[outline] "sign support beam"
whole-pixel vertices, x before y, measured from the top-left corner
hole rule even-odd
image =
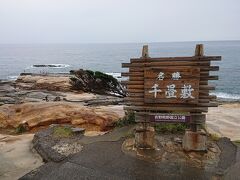
[[[185,133],[183,139],[183,146],[184,150],[189,151],[205,151],[207,150],[206,143],[207,139],[206,137],[206,133],[203,131],[202,130],[201,125],[202,127],[206,120],[206,115],[202,115],[202,113],[197,113],[200,115],[191,115],[192,122],[190,124],[190,129],[185,130]],[[203,57],[204,55],[204,48],[203,44],[197,44],[195,50],[195,56],[198,57]]]
[[[148,121],[147,122],[145,117],[142,122],[137,124],[135,131],[135,145],[137,148],[148,149],[154,149],[155,131],[154,127],[151,125],[153,124]],[[148,45],[144,45],[142,49],[142,57],[140,58],[146,59],[150,57],[149,54],[148,49]]]

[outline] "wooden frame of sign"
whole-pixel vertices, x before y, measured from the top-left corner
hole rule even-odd
[[[218,80],[218,76],[210,75],[210,71],[218,71],[220,67],[211,65],[211,61],[220,61],[222,56],[204,56],[203,44],[197,44],[195,51],[195,55],[190,57],[170,57],[150,58],[148,52],[148,46],[143,46],[142,57],[140,58],[134,58],[130,59],[130,63],[122,63],[122,68],[129,68],[129,72],[123,72],[121,75],[129,77],[127,81],[123,81],[122,84],[126,86],[127,96],[125,99],[125,110],[131,110],[136,112],[136,121],[140,123],[161,122],[187,122],[191,124],[192,131],[197,131],[199,125],[205,122],[205,114],[208,110],[208,107],[215,107],[219,105],[215,102],[216,96],[208,94],[210,90],[215,90],[214,86],[209,85],[208,80]]]

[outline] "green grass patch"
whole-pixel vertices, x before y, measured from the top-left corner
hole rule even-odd
[[[181,133],[185,132],[185,129],[188,128],[188,125],[183,123],[156,123],[154,127],[155,127],[155,131],[158,133],[177,133],[177,132]]]
[[[210,133],[210,138],[214,141],[216,141],[220,139],[220,136],[217,134],[213,134],[215,133],[211,134]]]
[[[136,124],[135,120],[135,116],[134,112],[130,111],[126,111],[128,112],[125,112],[125,116],[121,119],[119,121],[115,122],[114,126],[116,127],[120,127],[127,126],[132,124]]]
[[[28,129],[26,125],[24,124],[20,124],[15,130],[16,133],[19,134],[26,132]]]
[[[236,140],[233,142],[240,144],[240,140]]]
[[[237,140],[233,141],[233,143],[239,146],[240,146],[240,140]]]
[[[53,136],[56,137],[64,137],[62,138],[67,137],[71,137],[73,134],[72,129],[69,127],[55,127],[53,130]]]

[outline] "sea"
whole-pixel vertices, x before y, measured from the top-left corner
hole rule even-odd
[[[219,76],[219,81],[213,81],[210,83],[216,85],[216,90],[212,94],[218,95],[218,98],[225,99],[231,101],[240,101],[240,41],[202,41],[200,42],[171,42],[149,43],[125,43],[103,44],[0,44],[0,80],[15,80],[21,72],[32,73],[41,73],[45,74],[50,73],[67,73],[71,70],[82,69],[90,69],[96,71],[101,71],[112,75],[119,78],[121,72],[127,71],[121,67],[121,63],[129,62],[130,58],[142,56],[141,55],[142,46],[146,44],[149,46],[149,51],[150,57],[159,57],[190,56],[194,55],[195,45],[199,43],[204,44],[205,55],[215,55],[222,56],[222,61],[218,62],[213,62],[212,65],[220,66],[220,71],[212,73],[213,75],[218,74]]]

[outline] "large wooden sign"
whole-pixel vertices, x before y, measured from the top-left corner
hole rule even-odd
[[[162,115],[160,119],[151,118],[149,113],[145,113],[145,116],[141,115],[141,112],[155,112],[160,113],[178,114],[178,112],[182,112],[193,115],[202,115],[202,113],[207,112],[209,107],[218,106],[214,101],[217,97],[209,94],[210,90],[215,90],[214,86],[209,85],[208,80],[218,80],[218,76],[214,76],[210,74],[210,71],[218,71],[220,67],[211,65],[211,61],[217,61],[221,60],[221,56],[203,56],[203,49],[202,45],[198,45],[195,52],[195,56],[185,57],[172,57],[150,58],[147,53],[143,53],[143,57],[130,59],[130,63],[123,63],[122,68],[129,68],[129,71],[122,73],[122,76],[129,76],[128,81],[122,82],[126,87],[127,94],[125,110],[133,110],[140,114],[137,119],[137,121],[151,121],[155,119],[156,122],[163,122]]]

